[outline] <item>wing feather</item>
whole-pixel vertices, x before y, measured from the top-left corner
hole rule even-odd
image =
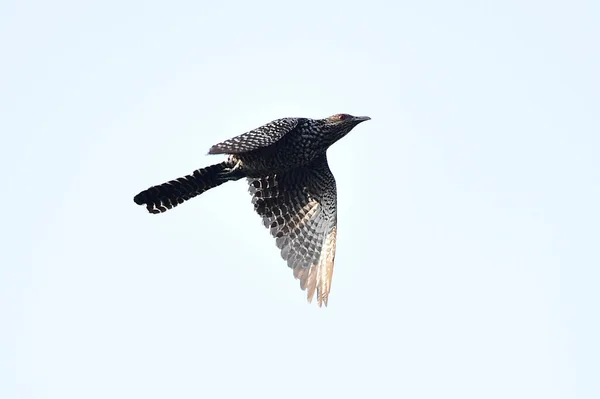
[[[299,118],[281,118],[273,121],[248,132],[232,138],[210,147],[209,154],[237,154],[249,152],[261,148],[267,147],[273,144],[295,128],[299,122]]]
[[[262,217],[265,227],[269,228],[283,257],[293,271],[294,277],[300,280],[300,288],[307,291],[307,298],[310,303],[316,292],[318,305],[327,304],[332,280],[337,228],[336,205],[336,189],[335,180],[327,164],[326,158],[322,157],[309,167],[295,169],[284,173],[249,179],[250,190],[256,212]]]

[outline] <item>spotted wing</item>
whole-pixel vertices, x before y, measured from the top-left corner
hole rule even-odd
[[[251,151],[269,146],[281,139],[286,134],[292,130],[298,125],[299,118],[281,118],[273,121],[258,128],[215,145],[210,148],[209,154],[237,154]]]
[[[327,307],[328,297],[330,291],[335,257],[337,216],[336,207],[336,183],[324,156],[310,167],[297,169],[284,173],[249,179],[250,191],[256,212],[263,218],[264,224],[275,238],[277,247],[281,249],[281,256],[286,260],[289,267],[293,269],[294,277],[299,279],[302,290],[307,290],[307,298],[310,303],[316,290],[319,307],[324,303]]]

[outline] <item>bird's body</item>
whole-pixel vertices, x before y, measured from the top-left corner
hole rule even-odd
[[[275,239],[283,257],[294,271],[294,276],[300,280],[302,289],[307,289],[309,303],[316,290],[319,304],[327,304],[333,270],[337,227],[336,184],[327,162],[326,151],[333,143],[343,137],[359,123],[371,118],[340,114],[324,119],[292,118],[279,119],[246,133],[215,145],[209,150],[209,154],[228,154],[228,159],[224,162],[194,171],[193,174],[144,190],[133,198],[138,205],[145,204],[150,213],[160,213],[225,182],[247,177],[255,209]]]

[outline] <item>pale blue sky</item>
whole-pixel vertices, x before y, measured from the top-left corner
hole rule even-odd
[[[3,187],[2,262],[0,269],[0,398],[359,398],[600,398],[600,290],[600,79],[600,5],[597,1],[395,2],[205,2],[99,1],[1,1],[0,6],[0,158]],[[229,183],[160,216],[149,215],[131,200],[138,191],[223,159],[204,155],[211,145],[282,116],[324,117],[339,111],[373,117],[331,148],[328,159],[338,182],[338,246],[329,308],[319,309],[306,300],[253,209],[244,182]]]

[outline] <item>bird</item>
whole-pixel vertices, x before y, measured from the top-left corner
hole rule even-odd
[[[345,136],[357,125],[372,118],[341,113],[321,119],[294,117],[276,119],[255,129],[212,146],[208,151],[209,155],[227,155],[226,161],[195,170],[190,174],[149,188],[134,196],[134,203],[145,206],[150,214],[159,214],[224,183],[246,178],[255,211],[262,219],[264,226],[269,229],[281,254],[296,279],[300,280],[300,287],[306,294],[310,305],[316,292],[318,306],[327,305],[331,287],[336,247],[337,225],[337,195],[336,182],[328,164],[326,152],[330,146]]]

